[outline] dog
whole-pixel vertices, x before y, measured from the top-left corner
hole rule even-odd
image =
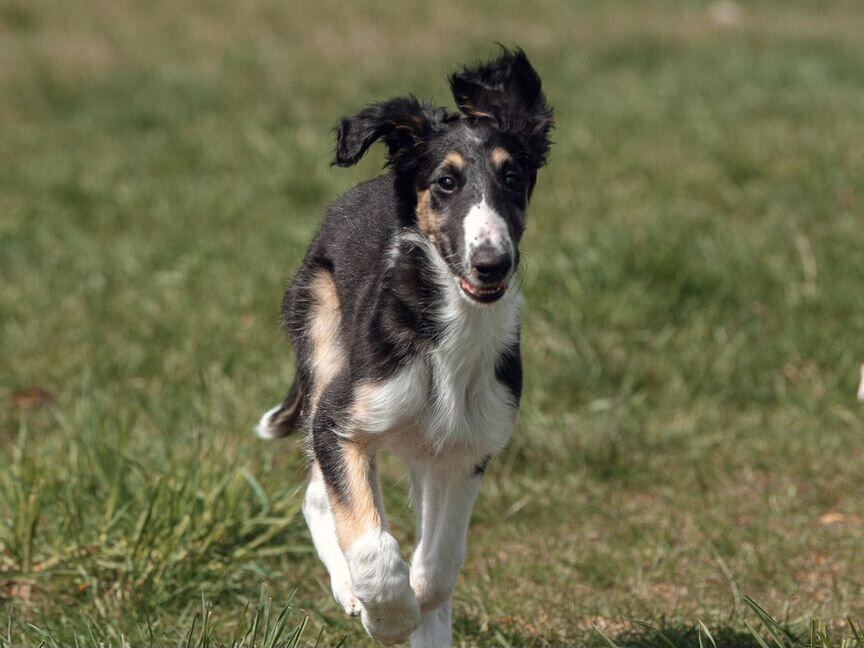
[[[409,640],[414,648],[451,646],[452,593],[464,559],[471,512],[489,461],[511,437],[521,396],[519,244],[526,226],[526,211],[541,167],[547,162],[554,119],[539,77],[522,50],[502,48],[497,57],[448,77],[458,113],[406,96],[370,105],[337,126],[334,166],[351,167],[380,139],[388,148],[387,173],[351,188],[328,209],[325,219],[283,300],[283,325],[296,353],[296,378],[283,403],[265,413],[257,427],[259,437],[276,438],[304,429],[310,461],[310,478],[302,509],[318,554],[328,570],[334,597],[349,615],[359,615],[368,635],[388,645]],[[383,448],[397,454],[409,467],[419,540],[409,566],[388,527],[377,476],[376,453]]]

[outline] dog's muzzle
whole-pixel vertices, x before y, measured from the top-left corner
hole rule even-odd
[[[469,271],[466,276],[460,277],[460,285],[464,293],[473,300],[483,303],[490,303],[498,300],[506,293],[513,266],[513,256],[509,251],[503,250],[491,245],[482,245],[472,251],[469,257]]]

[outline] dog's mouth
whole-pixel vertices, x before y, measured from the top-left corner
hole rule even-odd
[[[484,285],[480,286],[463,277],[459,277],[459,283],[461,288],[468,297],[475,301],[483,303],[491,303],[497,301],[506,293],[508,286],[506,282],[500,284],[488,286]]]

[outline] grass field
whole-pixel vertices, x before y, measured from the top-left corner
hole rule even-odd
[[[492,464],[473,521],[468,559],[457,591],[456,634],[460,646],[710,646],[706,627],[720,648],[861,645],[846,618],[864,619],[864,408],[854,400],[864,343],[864,18],[860,2],[757,1],[730,17],[701,1],[444,3],[228,2],[0,0],[0,646],[189,645],[370,645],[357,621],[341,616],[298,511],[305,472],[299,444],[257,442],[250,430],[261,413],[282,397],[293,367],[277,323],[280,297],[330,199],[381,168],[380,151],[349,171],[328,168],[334,122],[367,102],[407,92],[449,103],[444,73],[494,50],[493,41],[522,44],[542,74],[558,120],[551,165],[542,172],[524,245],[526,390],[519,428],[507,452]],[[396,464],[384,465],[391,520],[407,547],[413,538],[406,480]],[[786,630],[764,623],[749,596]]]

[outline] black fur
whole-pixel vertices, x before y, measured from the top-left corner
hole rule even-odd
[[[459,109],[471,119],[491,121],[500,131],[509,133],[521,140],[524,147],[523,152],[536,169],[546,164],[551,143],[549,136],[554,124],[553,112],[544,95],[540,78],[521,49],[510,51],[502,46],[502,54],[498,59],[450,76],[450,86]]]
[[[485,473],[492,458],[492,455],[487,456],[474,467],[474,476],[483,476]]]
[[[410,170],[411,165],[418,160],[419,154],[446,122],[451,121],[456,117],[442,108],[437,108],[420,102],[410,95],[370,105],[352,118],[343,119],[336,131],[337,135],[336,148],[333,164],[346,168],[357,163],[375,141],[382,139],[389,149],[388,164],[403,173]]]
[[[540,167],[547,162],[553,118],[538,77],[522,51],[504,50],[497,59],[449,77],[460,115],[406,96],[368,106],[353,117],[343,119],[337,129],[334,165],[346,167],[357,163],[374,142],[381,140],[388,148],[389,173],[352,188],[328,209],[327,215],[283,301],[283,325],[294,346],[297,363],[296,379],[282,407],[271,418],[281,436],[304,424],[311,432],[311,450],[332,490],[342,493],[340,439],[337,433],[351,404],[352,386],[359,381],[380,381],[392,375],[409,360],[437,344],[443,331],[433,315],[442,298],[426,248],[397,238],[406,229],[430,238],[456,279],[484,285],[466,264],[462,223],[467,210],[482,198],[506,221],[514,249],[513,269],[519,264],[518,245],[525,227],[525,211]],[[347,366],[323,391],[311,422],[309,399],[315,388],[310,333],[311,282],[319,272],[329,273],[336,287],[341,315],[340,338]],[[496,375],[518,403],[523,383],[518,345],[503,354],[496,364]],[[425,194],[440,224],[433,235],[422,229],[418,216],[418,199]],[[495,149],[505,149],[509,159],[499,166],[490,157]],[[443,161],[455,151],[463,157],[464,166],[449,166]],[[456,190],[445,189],[443,176],[455,179]],[[394,263],[388,262],[393,246],[400,247]],[[488,458],[476,467],[479,474],[485,470]]]
[[[516,346],[509,349],[501,355],[496,365],[496,376],[498,380],[508,388],[513,399],[514,405],[518,407],[521,397],[523,382],[523,373],[520,355],[520,351],[518,342]]]
[[[350,396],[351,382],[349,374],[345,371],[336,376],[327,386],[320,397],[311,426],[311,450],[325,480],[333,493],[343,504],[350,505],[350,496],[344,479],[344,456],[342,452],[343,441],[334,433],[343,427],[344,422],[345,406]]]

